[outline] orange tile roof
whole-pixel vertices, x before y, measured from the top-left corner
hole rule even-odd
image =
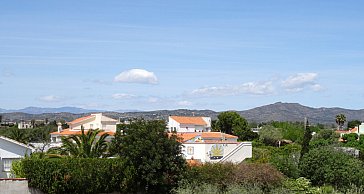
[[[53,132],[50,134],[57,135],[67,136],[70,135],[77,135],[81,134],[81,130],[75,130],[65,129],[60,132],[56,131],[58,132]],[[100,136],[104,134],[105,133],[110,134],[108,135],[114,136],[115,133],[110,131],[107,132],[103,131],[99,133],[98,136]],[[85,132],[86,134],[88,130],[85,130]]]
[[[353,128],[349,130],[337,130],[334,132],[341,133],[357,133],[358,132],[358,128],[356,127]]]
[[[184,124],[188,124],[203,125],[207,125],[207,124],[203,119],[202,117],[192,117],[176,116],[172,116],[170,117],[179,123]]]
[[[95,115],[89,115],[84,117],[78,118],[70,122],[67,123],[72,124],[78,123],[91,118],[95,117]]]
[[[221,137],[228,138],[239,138],[236,136],[232,135],[219,132],[203,132],[202,135],[203,140],[205,138],[223,138]]]
[[[177,136],[179,139],[180,137],[182,142],[185,142],[194,138],[197,136],[201,136],[202,140],[209,139],[216,139],[212,141],[220,141],[221,138],[224,137],[226,138],[224,139],[237,139],[238,137],[236,136],[223,133],[219,132],[187,132],[185,133],[177,133]],[[173,133],[169,133],[170,136]],[[217,138],[218,140],[216,140]]]

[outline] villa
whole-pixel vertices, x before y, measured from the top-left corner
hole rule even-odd
[[[211,118],[209,117],[195,117],[177,116],[169,116],[168,120],[168,124],[167,127],[169,132],[206,132],[211,131]]]
[[[56,132],[51,133],[51,142],[56,143],[62,142],[61,141],[61,137],[63,136],[67,136],[81,134],[81,127],[83,127],[85,131],[86,132],[91,129],[99,129],[104,131],[99,134],[100,135],[104,134],[102,133],[107,133],[112,136],[116,131],[116,124],[119,122],[116,120],[102,115],[102,113],[96,113],[98,114],[93,114],[83,117],[79,118],[67,123],[70,127],[66,129],[62,129],[60,122],[58,125],[58,131]]]

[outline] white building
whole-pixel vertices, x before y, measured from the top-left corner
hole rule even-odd
[[[18,123],[18,129],[24,129],[33,128],[31,122],[28,122],[22,121]]]
[[[244,159],[252,157],[252,142],[237,142],[238,137],[231,135],[219,132],[197,132],[195,133],[177,133],[177,135],[183,143],[183,147],[182,152],[184,156],[187,160],[194,160],[202,163],[209,162],[228,162],[239,163],[243,161]]]
[[[12,163],[14,160],[18,160],[26,155],[30,155],[33,151],[34,150],[30,147],[26,145],[11,139],[1,136],[0,137],[0,178],[11,178],[11,167]]]
[[[206,132],[211,131],[211,118],[209,117],[194,117],[176,116],[169,116],[169,119],[167,127],[169,132],[176,132],[180,133],[185,132]]]
[[[61,137],[63,136],[67,136],[72,135],[81,134],[81,125],[84,129],[86,133],[87,130],[94,129],[99,129],[105,131],[102,133],[108,133],[108,134],[113,136],[116,131],[116,125],[118,121],[116,120],[102,115],[102,113],[96,113],[98,114],[93,114],[83,117],[79,118],[67,123],[70,127],[67,129],[62,129],[59,125],[57,133],[55,132],[51,133],[51,142],[61,142]],[[102,134],[101,132],[100,135]]]

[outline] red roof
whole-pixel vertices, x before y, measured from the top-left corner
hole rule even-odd
[[[203,125],[207,125],[207,124],[202,117],[192,117],[176,116],[171,116],[172,119],[181,124],[186,124]]]
[[[78,118],[70,122],[67,123],[71,124],[75,124],[83,121],[88,119],[93,118],[96,116],[94,115],[89,115],[84,117]]]
[[[60,132],[56,131],[58,132],[52,132],[51,134],[64,136],[75,135],[79,135],[81,134],[81,130],[75,130],[65,129]],[[108,132],[103,131],[99,133],[98,136],[100,136],[104,134],[105,133],[110,134],[108,135],[114,136],[115,132],[108,131]],[[85,130],[85,132],[86,134],[88,130]]]
[[[206,142],[212,142],[210,141],[216,142],[221,141],[223,138],[228,139],[237,139],[238,137],[236,136],[223,133],[219,132],[187,132],[185,133],[177,133],[177,136],[179,139],[180,137],[182,142],[185,142],[194,138],[198,136],[201,136],[201,139],[205,141]],[[173,133],[169,133],[170,136]],[[205,140],[208,139],[210,140]],[[212,139],[214,140],[211,140]]]

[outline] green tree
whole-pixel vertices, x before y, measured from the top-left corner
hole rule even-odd
[[[18,129],[17,126],[16,128],[12,128],[8,131],[10,132],[6,134],[7,137],[11,139],[15,140],[22,143],[28,143],[29,139],[29,138],[25,130]]]
[[[166,126],[165,122],[156,120],[153,121],[137,120],[132,122],[128,126],[128,130],[125,136],[122,137],[120,154],[122,158],[125,158],[129,165],[134,167],[137,172],[136,176],[135,191],[140,191],[150,193],[166,193],[173,187],[177,185],[178,181],[182,178],[182,173],[186,171],[186,164],[185,160],[182,156],[181,151],[182,144],[178,140],[176,134],[169,135],[165,132]]]
[[[223,132],[228,134],[232,134],[238,136],[240,140],[251,140],[257,137],[257,134],[252,131],[248,126],[248,122],[236,112],[228,111],[227,112],[223,112],[218,115],[217,127]]]
[[[346,116],[343,114],[340,114],[336,115],[336,116],[335,120],[338,126],[338,127],[340,130],[344,128],[343,127],[346,121]]]
[[[301,176],[305,177],[311,180],[314,185],[323,185],[325,184],[334,185],[341,189],[347,187],[353,184],[357,186],[363,186],[363,178],[362,174],[364,173],[363,168],[363,164],[361,161],[350,156],[345,153],[338,151],[333,148],[329,148],[325,148],[313,149],[303,156],[300,163]]]
[[[360,125],[361,123],[361,121],[357,120],[350,120],[352,121],[348,121],[347,125],[348,129],[351,129]]]
[[[62,138],[62,142],[63,144],[61,148],[61,150],[73,157],[82,158],[98,158],[104,156],[107,150],[108,146],[108,144],[105,139],[109,136],[106,132],[105,134],[99,135],[102,131],[97,129],[95,130],[88,130],[86,134],[83,127],[81,127],[81,134],[79,135],[72,135],[68,137]]]
[[[270,125],[266,125],[262,127],[259,132],[259,140],[263,143],[267,145],[277,146],[278,144],[283,138],[281,131],[277,128],[274,127]]]
[[[301,159],[308,151],[309,153],[309,148],[310,142],[312,138],[312,131],[310,126],[309,125],[308,121],[306,121],[305,130],[303,139],[302,144],[301,155]]]

